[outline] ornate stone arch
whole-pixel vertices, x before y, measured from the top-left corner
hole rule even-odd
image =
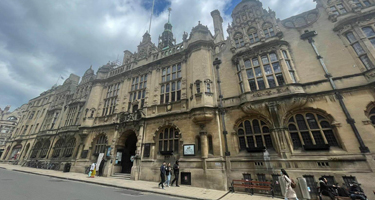
[[[171,127],[176,129],[179,133],[180,137],[180,141],[182,141],[182,134],[179,127],[176,125],[172,123],[166,122],[168,123],[165,123],[157,128],[153,135],[153,137],[154,143],[155,143],[161,130],[162,130],[167,127]]]
[[[365,111],[364,109],[364,113],[369,120],[370,121],[365,122],[365,124],[373,124],[371,125],[375,126],[375,102],[373,101],[371,102],[367,105]]]
[[[282,116],[281,121],[281,126],[285,128],[288,123],[288,120],[294,115],[300,113],[306,113],[311,112],[322,115],[323,116],[330,122],[332,126],[339,127],[341,124],[335,120],[333,116],[324,110],[318,108],[306,107],[302,107],[300,108],[293,109],[289,111],[288,111]]]
[[[275,149],[274,140],[272,137],[271,130],[272,126],[272,122],[265,117],[261,115],[248,115],[237,120],[234,126],[236,141],[239,148],[239,151],[246,150],[250,152],[263,152],[267,149]]]
[[[332,146],[337,147],[341,147],[340,135],[338,133],[337,126],[339,126],[339,123],[335,122],[333,116],[321,109],[316,109],[308,107],[296,109],[287,112],[282,121],[283,125],[288,131],[288,136],[292,145],[294,150],[302,148],[305,150],[309,150],[313,149],[320,150],[328,150]]]

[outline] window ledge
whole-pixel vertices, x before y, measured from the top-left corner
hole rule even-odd
[[[213,96],[213,93],[209,92],[205,92],[206,95],[209,96]]]
[[[202,93],[200,92],[201,93],[197,93],[196,92],[195,97],[202,97]]]

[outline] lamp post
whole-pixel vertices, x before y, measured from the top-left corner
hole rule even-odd
[[[213,64],[216,68],[217,76],[218,89],[219,95],[219,104],[218,109],[219,107],[219,112],[221,115],[222,123],[223,127],[223,131],[225,146],[225,156],[230,156],[230,153],[228,149],[227,135],[228,133],[226,129],[225,118],[225,111],[223,107],[223,103],[222,102],[223,96],[221,92],[221,83],[219,70],[220,66],[220,64],[223,62],[219,59],[217,57],[213,63]]]

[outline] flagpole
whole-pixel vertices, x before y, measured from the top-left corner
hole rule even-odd
[[[150,20],[149,29],[148,33],[150,34],[151,27],[153,14],[155,2],[155,0],[153,0],[152,10]]]
[[[62,74],[60,74],[57,80],[55,85],[57,86],[58,80],[60,79],[61,75]]]

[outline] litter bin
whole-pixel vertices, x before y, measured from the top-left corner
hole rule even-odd
[[[181,172],[181,185],[191,185],[191,173],[189,172]]]
[[[72,163],[66,163],[64,167],[63,173],[64,172],[70,172],[71,164]]]

